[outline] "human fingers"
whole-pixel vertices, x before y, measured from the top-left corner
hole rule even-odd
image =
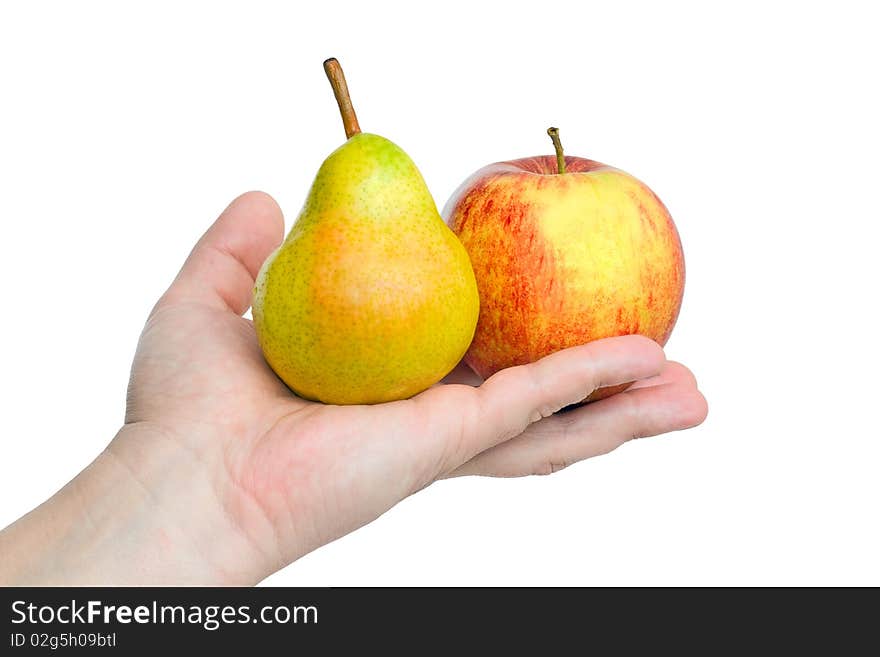
[[[197,243],[174,281],[159,304],[182,301],[191,301],[224,309],[229,309],[241,316],[250,306],[255,279],[264,261],[283,239],[284,228],[281,210],[272,197],[262,192],[248,192],[238,197],[231,203]]]
[[[478,454],[520,434],[529,426],[567,406],[581,401],[597,388],[657,376],[662,370],[666,359],[659,345],[647,338],[633,335],[604,339],[557,352],[533,363],[501,370],[476,388],[463,385],[444,385],[433,387],[415,398],[419,415],[441,443],[443,455],[441,462],[446,471],[453,470]]]
[[[654,385],[631,388],[612,397],[543,420],[530,426],[520,435],[479,454],[455,470],[452,475],[522,476],[532,474],[550,474],[578,461],[610,452],[631,439],[658,435],[692,427],[702,423],[708,412],[706,400],[696,387],[693,377],[688,370],[678,363],[671,363],[654,380]]]
[[[658,376],[634,382],[627,390],[632,390],[671,383],[677,383],[685,381],[696,387],[697,383],[695,376],[687,367],[680,363],[675,361],[667,361],[663,370]]]

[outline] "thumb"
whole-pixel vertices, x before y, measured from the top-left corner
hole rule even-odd
[[[279,206],[271,196],[262,192],[248,192],[235,199],[226,209],[196,244],[176,278],[158,305],[188,301],[232,311],[241,316],[250,306],[255,279],[264,260],[282,242],[284,231],[283,217]]]

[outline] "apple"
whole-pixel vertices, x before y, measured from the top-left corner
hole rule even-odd
[[[557,155],[532,157],[487,165],[472,175],[457,189],[444,208],[443,217],[463,243],[471,259],[480,295],[480,310],[476,333],[464,361],[484,379],[503,368],[532,362],[555,351],[612,336],[640,333],[664,346],[679,315],[686,273],[679,234],[666,207],[646,185],[623,171],[589,159],[564,156],[556,128],[549,129]],[[629,384],[596,390],[585,401],[601,399],[626,388]]]

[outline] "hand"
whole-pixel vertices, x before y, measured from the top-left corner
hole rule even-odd
[[[254,279],[263,261],[283,239],[283,220],[277,204],[265,194],[248,193],[235,200],[201,239],[145,323],[132,368],[125,425],[95,462],[48,502],[0,534],[0,551],[11,556],[0,570],[0,581],[98,584],[151,583],[252,584],[308,552],[375,519],[399,501],[441,478],[469,474],[508,476],[551,473],[571,463],[610,451],[628,440],[685,428],[701,423],[708,410],[691,374],[684,366],[667,361],[659,345],[638,335],[608,339],[556,353],[533,364],[503,370],[481,384],[462,365],[444,382],[408,400],[372,406],[328,406],[302,400],[291,393],[264,362],[251,322],[241,316],[250,305]],[[631,388],[610,398],[559,414],[553,413],[586,397],[594,388],[637,380]]]

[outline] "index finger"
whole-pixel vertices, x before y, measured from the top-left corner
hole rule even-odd
[[[477,388],[460,385],[437,386],[416,397],[432,426],[440,427],[438,436],[444,443],[444,468],[453,469],[489,448],[519,435],[531,424],[569,405],[583,401],[594,389],[653,377],[660,373],[666,360],[662,348],[652,340],[641,336],[624,336],[595,341],[588,344],[559,351],[531,364],[508,368],[493,375]]]

